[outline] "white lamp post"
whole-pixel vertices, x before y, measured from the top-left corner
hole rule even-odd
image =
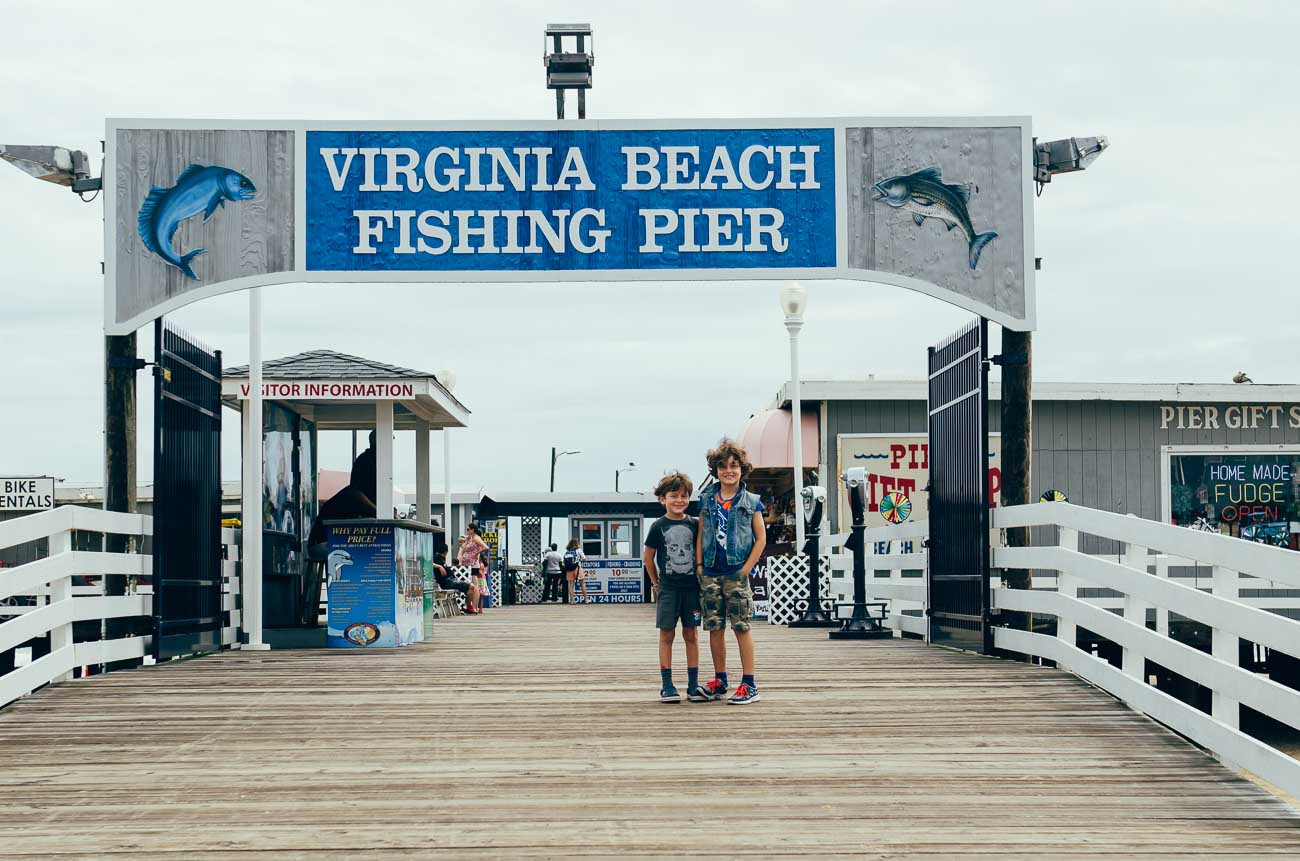
[[[801,426],[802,422],[798,354],[798,338],[804,322],[803,317],[807,302],[806,290],[797,282],[791,282],[781,289],[780,298],[781,306],[785,316],[785,325],[789,334],[792,389],[791,396],[792,428],[792,459],[794,486],[796,541],[796,553],[802,548],[804,541],[804,522],[800,508],[802,504],[803,474]]]

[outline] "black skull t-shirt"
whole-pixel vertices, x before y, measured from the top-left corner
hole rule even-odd
[[[686,575],[695,580],[695,543],[698,525],[697,519],[687,516],[680,520],[674,520],[667,517],[661,517],[652,524],[647,533],[644,546],[656,550],[656,567],[661,576],[681,577]]]

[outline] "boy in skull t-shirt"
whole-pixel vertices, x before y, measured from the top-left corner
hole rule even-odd
[[[654,490],[664,507],[667,514],[653,523],[647,532],[643,561],[656,593],[656,626],[659,631],[659,652],[661,675],[661,702],[678,703],[682,697],[672,683],[672,650],[677,624],[681,624],[688,665],[688,696],[697,693],[699,659],[698,632],[701,616],[699,581],[695,573],[695,540],[698,527],[696,519],[685,515],[693,488],[690,479],[681,472],[665,475]]]

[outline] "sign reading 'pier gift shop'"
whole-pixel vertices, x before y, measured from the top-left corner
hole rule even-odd
[[[1030,131],[1027,118],[872,120],[839,118],[548,123],[374,123],[109,120],[106,139],[106,331],[124,335],[162,314],[207,296],[274,283],[392,281],[494,282],[833,279],[884,282],[924,292],[1018,330],[1034,327]]]

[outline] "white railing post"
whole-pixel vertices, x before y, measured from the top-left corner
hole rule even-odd
[[[1156,632],[1164,637],[1169,637],[1169,612],[1168,608],[1156,605]],[[1155,573],[1158,578],[1168,580],[1170,564],[1168,554],[1162,553],[1155,558]]]
[[[1239,666],[1239,637],[1217,627],[1211,627],[1211,652],[1213,657],[1234,667]],[[1217,565],[1212,567],[1212,592],[1217,597],[1235,601],[1239,599],[1239,575],[1236,571]],[[1212,717],[1217,720],[1235,729],[1239,729],[1239,701],[1228,698],[1215,689],[1212,693]]]
[[[1072,617],[1058,616],[1057,625],[1057,637],[1071,647],[1075,647],[1077,643],[1077,629]],[[1069,598],[1078,598],[1078,582],[1074,576],[1066,570],[1062,569],[1057,572],[1058,593]],[[1079,544],[1077,530],[1060,527],[1058,531],[1058,544],[1063,550],[1077,552]]]
[[[1133,576],[1149,576],[1148,565],[1148,548],[1126,543],[1121,565],[1134,570]],[[1126,591],[1123,600],[1123,617],[1139,627],[1146,628],[1146,619],[1147,603],[1136,597],[1132,592]],[[1145,655],[1136,649],[1125,646],[1122,650],[1122,669],[1125,674],[1145,682]]]
[[[72,576],[62,576],[49,581],[49,605],[58,605],[64,602],[68,602],[67,622],[58,625],[50,629],[50,651],[53,653],[73,645],[73,615],[70,609],[72,599]],[[50,535],[48,539],[49,555],[52,558],[72,551],[72,531],[64,530]],[[70,671],[52,677],[53,682],[65,681],[74,677]]]

